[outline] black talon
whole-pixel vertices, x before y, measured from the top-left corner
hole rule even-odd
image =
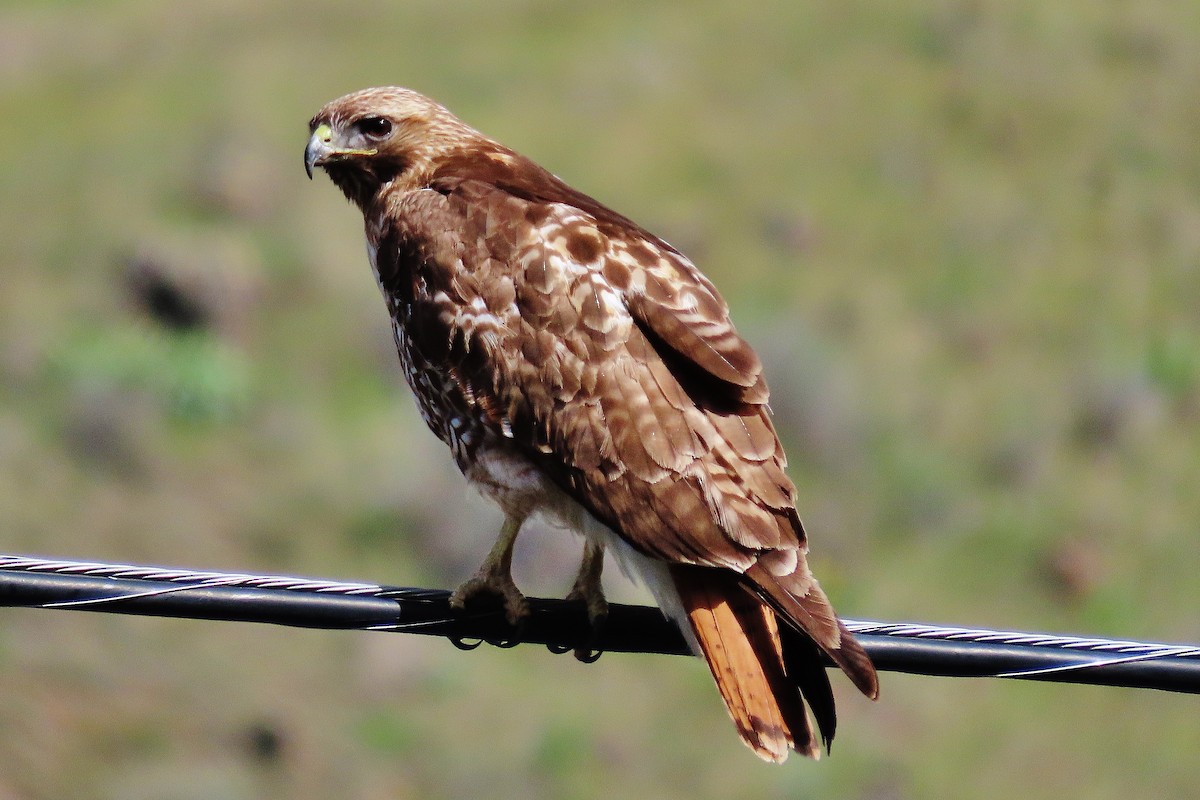
[[[582,663],[589,664],[594,663],[600,658],[604,651],[602,650],[590,648],[586,650],[578,647],[574,653],[576,659]]]

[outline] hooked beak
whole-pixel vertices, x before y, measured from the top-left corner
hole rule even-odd
[[[329,163],[357,156],[374,156],[378,151],[372,148],[346,148],[338,147],[333,144],[333,132],[329,124],[323,123],[315,128],[309,140],[305,150],[305,167],[308,177],[312,180],[314,168],[323,166]]]

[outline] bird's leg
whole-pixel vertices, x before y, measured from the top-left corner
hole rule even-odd
[[[608,604],[603,591],[602,582],[602,572],[604,561],[604,546],[589,539],[585,544],[582,561],[573,586],[565,599],[582,601],[585,605],[589,620],[595,628],[608,615]]]
[[[604,561],[604,545],[588,539],[585,544],[582,561],[573,586],[565,599],[583,602],[587,612],[593,643],[608,616],[608,604],[603,591],[602,580],[602,572]],[[582,661],[593,661],[600,654],[590,645],[575,648],[575,657]]]
[[[513,551],[517,535],[526,517],[506,515],[500,534],[485,560],[473,576],[458,587],[450,597],[450,606],[461,611],[470,599],[482,594],[491,594],[502,598],[506,618],[510,625],[517,626],[529,613],[529,606],[526,599],[516,586],[511,574]]]

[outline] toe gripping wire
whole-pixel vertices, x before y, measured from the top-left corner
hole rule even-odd
[[[656,608],[611,604],[605,624],[593,626],[581,601],[530,598],[530,612],[518,627],[508,625],[499,603],[473,602],[462,612],[450,608],[448,591],[270,575],[194,571],[184,569],[59,560],[0,554],[0,607],[59,609],[198,619],[267,623],[306,628],[402,632],[447,637],[458,649],[473,650],[485,643],[506,649],[524,643],[542,644],[554,653],[574,652],[577,659],[591,663],[604,652],[689,653],[682,634]],[[1148,688],[1200,694],[1200,647],[1087,637],[846,619],[846,623],[881,670],[940,676],[1007,678]]]

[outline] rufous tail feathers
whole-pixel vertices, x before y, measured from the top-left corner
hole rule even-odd
[[[810,758],[820,757],[820,744],[829,747],[836,728],[834,700],[821,652],[826,652],[867,696],[875,697],[878,689],[874,669],[868,657],[838,620],[816,584],[801,598],[793,597],[769,575],[748,577],[726,570],[672,564],[670,573],[693,631],[728,710],[745,744],[766,761],[783,762],[791,749]],[[777,592],[801,608],[794,617],[791,608],[781,609],[795,624],[780,623],[776,617]],[[819,742],[804,706],[806,700],[821,733]]]

